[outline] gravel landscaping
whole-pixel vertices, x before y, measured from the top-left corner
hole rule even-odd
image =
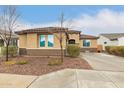
[[[1,60],[0,65],[0,73],[10,73],[14,74],[29,75],[40,75],[49,73],[55,71],[67,68],[78,69],[92,69],[90,65],[83,59],[79,58],[74,58],[66,57],[65,56],[64,61],[61,65],[49,66],[48,63],[49,61],[53,59],[54,58],[42,57],[16,57],[18,58],[14,58],[10,60],[13,62],[7,63],[3,61],[3,63]],[[17,61],[22,60],[22,59],[28,61],[28,62],[29,63],[25,64],[20,65],[16,63]]]

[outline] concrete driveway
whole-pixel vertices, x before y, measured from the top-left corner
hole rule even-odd
[[[124,71],[124,58],[115,56],[102,53],[81,53],[81,57],[88,61],[88,62],[93,68],[95,70],[110,71]]]

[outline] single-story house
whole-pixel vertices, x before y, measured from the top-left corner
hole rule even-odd
[[[19,31],[18,31],[15,33],[19,35],[19,50],[21,55],[25,55],[38,56],[55,56],[60,54],[60,46],[59,39],[58,39],[60,36],[60,31],[62,32],[63,40],[62,39],[63,49],[67,48],[66,47],[66,39],[65,30],[68,33],[69,37],[68,45],[69,44],[75,44],[79,45],[82,49],[85,48],[85,49],[89,49],[90,52],[90,48],[91,46],[91,50],[95,49],[96,51],[97,45],[97,38],[93,37],[87,36],[87,38],[81,35],[81,31],[72,30],[68,30],[68,28],[62,28],[62,29],[59,27],[46,27],[44,28],[40,28],[30,29]]]
[[[124,46],[124,33],[106,33],[104,34],[100,34],[99,37],[98,41],[98,45],[101,45],[102,47],[103,52],[105,50],[105,46]]]

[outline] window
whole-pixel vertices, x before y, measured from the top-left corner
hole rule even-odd
[[[40,47],[46,47],[44,46],[48,47],[46,46],[47,44],[49,48],[50,47],[53,47],[54,45],[54,35],[40,35]],[[47,38],[44,37],[47,36]],[[49,41],[46,41],[47,40]]]
[[[90,47],[91,43],[91,41],[89,40],[83,40],[83,46],[86,47]]]
[[[54,43],[54,36],[52,35],[48,35],[48,47],[53,47]]]
[[[107,42],[104,42],[104,44],[107,44]]]
[[[69,42],[69,44],[75,44],[75,40],[74,39],[70,39]]]
[[[45,35],[40,35],[40,47],[45,47]]]

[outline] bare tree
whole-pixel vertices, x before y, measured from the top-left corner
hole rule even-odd
[[[18,25],[17,21],[20,15],[17,13],[17,9],[16,6],[4,6],[2,12],[0,16],[0,27],[1,31],[0,32],[0,36],[4,42],[6,47],[6,61],[8,61],[8,54],[9,56],[8,50],[12,36],[12,35],[17,27],[18,27]]]
[[[68,42],[70,38],[69,38],[69,29],[72,29],[73,28],[72,22],[73,23],[73,20],[72,19],[65,19],[64,13],[62,12],[60,17],[60,23],[61,23],[61,26],[60,27],[62,29],[62,28],[67,28],[67,29],[64,29],[62,30],[63,31],[66,38],[66,46],[65,46],[65,56],[67,56],[67,46],[68,46]],[[61,46],[61,52],[63,51],[63,46]],[[63,37],[60,36],[60,39],[62,39]],[[63,53],[60,54],[63,55]],[[61,58],[63,57],[61,56]],[[61,33],[60,34],[61,34]],[[60,42],[61,43],[61,42]],[[61,45],[61,44],[60,45]]]
[[[63,43],[62,45],[63,39],[62,32],[63,28],[64,16],[63,12],[61,15],[60,22],[61,23],[60,26],[61,29],[60,34],[60,39],[59,39],[61,50],[61,61],[62,63],[64,59],[64,55],[63,51],[64,53],[63,48]]]
[[[60,54],[61,58],[61,62],[63,62],[64,58],[64,54],[63,45],[63,31],[66,38],[66,45],[65,50],[66,52],[67,50],[66,51],[67,48],[69,37],[68,30],[69,32],[68,28],[65,28],[64,26],[64,22],[66,22],[65,18],[64,17],[64,13],[62,11],[60,18],[60,24],[59,37],[57,37],[59,41],[61,50],[61,56]],[[68,52],[64,53],[66,54]]]

